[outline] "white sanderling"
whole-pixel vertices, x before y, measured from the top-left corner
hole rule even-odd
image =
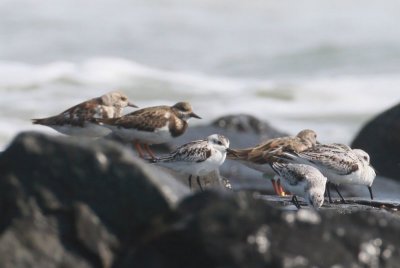
[[[153,159],[153,162],[163,165],[183,174],[189,175],[188,180],[189,186],[191,189],[191,182],[192,176],[196,176],[197,182],[201,190],[202,186],[200,180],[200,176],[204,176],[217,169],[222,165],[225,160],[227,151],[230,151],[229,146],[229,140],[222,135],[217,134],[213,134],[204,139],[190,142],[179,147],[174,151],[167,155]]]
[[[300,208],[296,195],[303,197],[308,204],[317,209],[317,208],[321,207],[324,201],[324,195],[327,178],[316,168],[310,165],[294,163],[275,162],[271,164],[271,166],[278,176],[281,182],[285,189],[289,191],[293,194],[292,201],[294,205],[298,208]]]
[[[295,152],[297,153],[313,147],[317,142],[316,138],[317,136],[313,130],[306,129],[301,131],[295,136],[290,136],[277,138],[268,140],[265,142],[254,147],[243,149],[231,149],[232,153],[227,153],[227,158],[237,161],[268,176],[272,176],[271,180],[275,193],[281,196],[286,195],[279,183],[275,183],[274,174],[275,174],[270,165],[277,160],[275,158],[280,156],[285,152]]]
[[[341,144],[331,144],[327,145],[319,144],[312,148],[298,153],[285,153],[284,155],[295,162],[313,165],[319,169],[328,179],[328,183],[327,190],[330,202],[332,202],[330,197],[329,184],[332,184],[340,196],[343,202],[345,202],[344,198],[337,189],[337,185],[343,184],[366,185],[369,191],[371,199],[373,199],[372,188],[372,184],[376,176],[375,171],[370,164],[370,158],[367,152],[360,149],[351,149],[349,146]]]
[[[101,137],[110,133],[110,130],[98,124],[97,119],[105,119],[118,117],[122,116],[123,107],[124,108],[128,106],[137,107],[137,106],[128,101],[128,99],[126,95],[119,91],[113,91],[99,97],[88,100],[72,107],[63,112],[58,115],[46,118],[38,119],[32,119],[32,123],[48,126],[63,134],[74,136]]]

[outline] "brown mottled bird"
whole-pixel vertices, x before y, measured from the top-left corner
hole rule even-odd
[[[233,149],[227,154],[227,158],[233,160],[238,161],[243,164],[264,174],[274,176],[274,172],[270,165],[275,162],[279,162],[279,157],[283,155],[286,152],[294,152],[299,153],[316,145],[317,141],[316,139],[317,135],[313,130],[306,129],[301,131],[295,136],[287,136],[268,140],[265,142],[254,147],[243,149]],[[272,177],[271,181],[275,192],[279,195],[286,195],[280,185],[280,181],[277,185]]]
[[[38,124],[50,127],[61,133],[68,135],[75,136],[102,137],[110,133],[110,130],[99,125],[98,124],[96,119],[104,119],[118,117],[122,116],[123,109],[128,106],[137,107],[137,106],[128,101],[128,97],[123,93],[119,91],[113,91],[96,98],[91,99],[74,106],[55,116],[39,119],[32,119],[32,124]]]
[[[104,126],[112,130],[114,134],[115,134],[125,141],[134,143],[134,145],[138,152],[140,157],[144,158],[144,154],[140,145],[143,144],[146,151],[153,159],[155,156],[148,145],[165,143],[183,134],[186,130],[188,126],[187,121],[192,117],[200,119],[202,118],[193,112],[191,105],[187,102],[179,102],[172,106],[158,106],[141,109],[126,115],[119,118],[99,120]]]

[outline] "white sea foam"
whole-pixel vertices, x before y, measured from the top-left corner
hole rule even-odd
[[[0,116],[1,125],[0,132],[0,144],[4,146],[18,131],[30,129],[51,131],[42,126],[32,126],[29,119],[57,114],[69,107],[83,100],[100,95],[109,90],[119,88],[124,91],[141,107],[163,104],[172,104],[176,101],[186,99],[192,102],[195,110],[205,119],[196,123],[204,123],[222,115],[230,113],[248,113],[271,122],[277,127],[294,133],[303,128],[315,128],[323,141],[334,141],[349,142],[359,127],[376,113],[400,101],[400,77],[388,75],[364,76],[347,76],[316,78],[260,80],[210,76],[198,73],[177,72],[153,68],[127,60],[116,58],[95,58],[81,63],[58,62],[41,65],[33,65],[11,62],[0,62],[0,104],[3,110]]]

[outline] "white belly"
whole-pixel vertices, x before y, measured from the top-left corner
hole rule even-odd
[[[102,126],[96,124],[90,123],[85,123],[84,127],[74,126],[69,125],[57,126],[49,126],[51,127],[57,131],[63,134],[73,136],[89,137],[96,138],[105,136],[111,133],[111,130]]]
[[[161,164],[169,167],[179,172],[187,175],[200,176],[204,176],[218,169],[223,163],[226,157],[226,153],[222,154],[222,153],[214,150],[212,157],[211,157],[205,161],[201,162],[187,162],[183,161],[175,162],[166,162]]]
[[[167,126],[156,130],[155,132],[139,131],[135,129],[120,128],[112,126],[108,127],[118,136],[127,142],[135,141],[136,140],[142,143],[151,144],[159,144],[168,142],[173,139],[172,138],[172,137]]]
[[[281,183],[284,189],[289,192],[297,196],[304,197],[306,193],[305,187],[306,189],[306,182],[304,181],[299,183],[295,185],[291,185],[288,181],[283,178],[281,178]],[[278,176],[274,179],[278,179],[279,178]]]

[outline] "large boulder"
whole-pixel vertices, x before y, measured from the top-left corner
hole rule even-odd
[[[378,174],[399,180],[400,178],[400,104],[399,104],[380,114],[365,125],[358,134],[352,143],[352,147],[356,148],[360,148],[366,151],[370,154],[372,165],[377,169]]]
[[[109,141],[95,141],[48,136],[36,133],[23,133],[16,137],[7,150],[0,155],[0,253],[1,267],[111,267],[119,255],[123,255],[127,245],[133,246],[140,241],[142,233],[147,231],[152,222],[156,221],[163,215],[170,212],[182,198],[190,192],[187,188],[169,175],[136,158],[131,152],[120,145]]]
[[[251,194],[223,192],[202,192],[184,200],[175,212],[165,219],[164,231],[158,235],[147,240],[121,263],[122,267],[178,268],[183,267],[298,267],[396,267],[400,259],[399,239],[394,234],[400,232],[400,218],[384,210],[356,206],[344,209],[323,209],[318,213],[309,209],[302,209],[298,211],[288,211],[280,210]]]

